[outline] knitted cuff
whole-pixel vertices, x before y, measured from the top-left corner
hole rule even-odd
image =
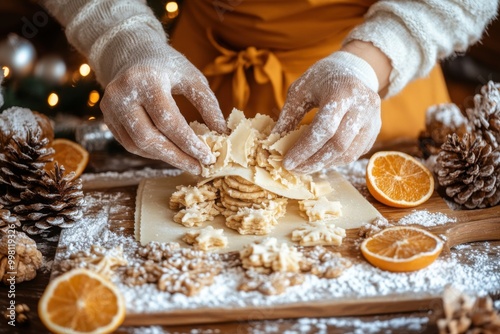
[[[378,92],[379,86],[378,79],[374,70],[368,62],[361,58],[355,55],[348,52],[342,51],[338,51],[329,56],[328,55],[328,59],[334,61],[339,67],[344,69],[348,71],[363,82],[364,84],[375,92]]]
[[[467,47],[479,39],[487,23],[496,13],[498,2],[487,0],[424,0],[420,1],[402,0],[381,0],[372,5],[365,16],[366,21],[351,32],[344,42],[345,43],[355,40],[370,42],[382,51],[390,60],[393,68],[390,77],[387,97],[394,95],[403,89],[410,81],[427,75],[435,65],[437,60],[443,59],[455,52],[465,51]]]
[[[387,98],[396,94],[402,90],[410,81],[418,77],[418,73],[422,66],[423,57],[418,44],[408,30],[403,27],[401,22],[397,18],[390,14],[384,13],[380,13],[375,20],[369,20],[352,31],[345,40],[344,44],[354,40],[359,40],[372,43],[376,47],[380,49],[390,60],[392,65],[392,70],[389,79],[388,91],[385,97]],[[425,67],[431,67],[435,64],[429,64]]]
[[[47,9],[66,27],[65,32],[69,42],[81,53],[88,58],[89,63],[96,73],[97,79],[101,85],[106,86],[118,73],[140,62],[154,62],[153,58],[157,59],[164,58],[167,42],[167,38],[162,26],[144,0],[42,0]]]

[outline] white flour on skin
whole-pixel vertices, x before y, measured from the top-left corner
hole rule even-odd
[[[236,290],[244,271],[240,268],[232,268],[217,276],[213,285],[202,290],[198,296],[190,297],[180,294],[172,294],[160,292],[151,284],[131,288],[115,279],[125,297],[128,310],[136,312],[151,312],[175,309],[206,307],[227,307],[277,305],[295,302],[310,302],[327,299],[338,301],[346,299],[417,294],[421,297],[440,295],[446,285],[452,283],[459,289],[474,294],[481,293],[485,294],[500,291],[500,265],[497,254],[500,253],[500,245],[483,244],[483,251],[476,250],[474,244],[455,247],[450,253],[441,255],[436,262],[427,268],[413,273],[392,273],[383,271],[371,266],[363,258],[352,258],[353,266],[347,270],[338,279],[322,279],[308,274],[303,285],[290,288],[281,296],[265,296],[257,292],[240,292]],[[85,217],[79,225],[63,231],[59,245],[67,248],[58,255],[60,259],[80,250],[88,250],[93,243],[108,248],[113,248],[120,245],[124,246],[125,258],[133,261],[138,244],[132,236],[111,231],[107,221],[110,213],[128,210],[119,204],[126,194],[118,192],[111,195],[96,192],[86,195],[87,204]],[[427,226],[441,225],[447,219],[444,215],[415,210],[402,220]],[[361,161],[345,167],[352,175],[344,175],[360,179],[365,162]]]

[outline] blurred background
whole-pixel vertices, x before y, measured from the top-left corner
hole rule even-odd
[[[75,139],[92,151],[104,148],[106,144],[112,141],[112,137],[100,120],[101,116],[99,105],[104,90],[95,81],[94,76],[85,59],[69,45],[61,27],[47,12],[34,1],[26,0],[2,1],[0,7],[0,67],[5,76],[3,91],[5,102],[2,109],[12,106],[21,106],[44,113],[54,120],[56,136]],[[489,28],[487,34],[480,43],[471,47],[467,53],[454,56],[442,63],[452,100],[456,104],[463,110],[471,104],[474,93],[489,80],[500,81],[500,22],[498,18]],[[182,0],[147,1],[163,24],[167,34],[175,25],[177,16],[182,14]]]

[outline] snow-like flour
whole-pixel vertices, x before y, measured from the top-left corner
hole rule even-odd
[[[124,295],[128,312],[139,313],[158,312],[177,309],[258,306],[275,306],[298,302],[310,302],[329,300],[337,301],[385,296],[401,296],[418,294],[420,298],[440,296],[445,286],[451,284],[463,291],[474,295],[481,294],[500,294],[500,245],[484,242],[478,251],[477,244],[464,244],[445,252],[429,267],[412,273],[393,273],[377,269],[369,264],[362,258],[351,258],[353,265],[337,279],[323,279],[313,275],[306,275],[305,282],[301,285],[289,288],[284,294],[275,296],[266,296],[256,292],[241,292],[236,289],[243,276],[243,271],[240,267],[227,269],[217,276],[213,285],[205,288],[196,296],[188,297],[182,294],[172,294],[158,291],[153,284],[131,287],[122,283],[118,274],[115,281]],[[118,191],[110,194],[93,191],[86,194],[86,213],[81,223],[74,227],[64,230],[60,239],[60,251],[55,259],[56,263],[70,254],[80,250],[88,250],[94,243],[110,249],[123,244],[126,259],[132,260],[138,245],[133,236],[123,228],[111,230],[107,219],[112,213],[134,209],[121,206],[120,201],[131,195]],[[359,329],[359,333],[371,333],[364,321],[348,318],[314,319],[300,319],[293,327],[294,332],[320,332],[328,326],[349,326]],[[415,224],[428,227],[454,222],[454,220],[441,213],[430,213],[424,210],[414,210],[400,220],[400,224]],[[404,328],[412,327],[417,329],[428,322],[427,317],[413,318],[407,319],[399,318],[380,321],[378,329],[399,327],[398,320]],[[367,161],[361,160],[339,170],[353,184],[359,184],[364,177],[363,172]],[[256,323],[255,332],[272,332],[272,327],[277,321]],[[140,175],[147,178],[149,173],[155,176],[159,173],[152,170]],[[149,327],[141,333],[155,332],[155,327]]]

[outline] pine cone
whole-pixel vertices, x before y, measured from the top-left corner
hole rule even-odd
[[[25,108],[13,107],[4,111],[0,115],[0,203],[10,210],[16,203],[20,202],[20,194],[27,188],[29,188],[33,179],[39,179],[41,175],[46,163],[52,160],[53,150],[50,146],[50,143],[53,139],[53,130],[49,119],[43,115]]]
[[[441,104],[432,106],[426,110],[426,126],[425,130],[421,132],[418,139],[420,148],[425,159],[432,155],[436,155],[439,153],[441,145],[445,143],[446,139],[449,134],[456,133],[460,136],[467,132],[469,127],[467,118],[462,113],[458,107],[455,104],[450,103],[446,104]]]
[[[0,147],[6,146],[6,142],[1,139],[10,139],[11,137],[26,138],[28,131],[32,132],[36,137],[43,138],[48,138],[50,142],[53,140],[54,136],[53,128],[48,117],[44,115],[26,108],[12,107],[5,110],[0,114]]]
[[[7,140],[5,140],[6,145],[0,154],[0,204],[9,209],[21,201],[21,194],[26,190],[31,188],[34,180],[40,179],[44,172],[44,168],[47,162],[52,161],[53,149],[48,146],[50,141],[48,138],[41,138],[38,131],[27,131],[25,139],[17,136],[12,136]]]
[[[438,156],[436,168],[435,172],[437,176],[439,185],[444,189],[446,195],[456,203],[468,209],[491,207],[500,202],[500,149],[495,149],[480,137],[473,138],[470,134],[465,134],[462,139],[456,134],[448,136],[446,143],[442,146],[441,151]]]
[[[10,211],[6,209],[5,210],[1,204],[0,206],[0,231],[6,232],[7,230],[12,229],[19,228],[21,224],[20,223],[16,216],[11,215]]]
[[[15,231],[15,234],[0,232],[0,281],[10,285],[15,278],[15,283],[32,280],[36,275],[36,270],[40,268],[42,264],[42,254],[37,248],[35,241],[33,240],[24,233]]]
[[[75,173],[64,174],[64,167],[60,166],[56,163],[53,171],[45,172],[39,180],[33,180],[34,185],[31,189],[27,189],[21,194],[22,203],[15,206],[13,210],[18,217],[22,224],[22,229],[29,234],[40,234],[55,226],[65,228],[73,226],[83,215],[82,207],[84,203],[81,178],[73,179]]]
[[[480,135],[491,145],[495,148],[500,145],[500,83],[495,83],[492,80],[481,88],[480,93],[474,96],[474,107],[466,110],[467,116],[472,124],[473,131]]]

